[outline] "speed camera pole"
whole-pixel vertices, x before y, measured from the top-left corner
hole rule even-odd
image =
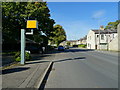
[[[25,30],[23,29],[21,29],[21,64],[25,64]]]
[[[31,29],[31,32],[26,33],[28,32],[25,33],[25,29],[21,29],[21,64],[24,65],[25,63],[25,34],[29,35],[33,35],[33,29],[37,28],[38,30],[38,24],[37,20],[27,20],[27,28]]]

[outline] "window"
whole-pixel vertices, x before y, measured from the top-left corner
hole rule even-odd
[[[101,38],[101,40],[104,40],[104,35],[102,33]]]

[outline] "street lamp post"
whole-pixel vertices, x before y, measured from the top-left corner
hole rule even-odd
[[[108,33],[107,38],[107,50],[109,50],[109,30],[107,30],[107,35]]]
[[[99,32],[99,39],[98,43],[99,49],[100,51],[100,29],[98,30]],[[98,26],[100,26],[100,18],[93,18],[91,19],[96,19],[98,23]],[[96,42],[96,44],[97,44],[97,43]]]
[[[99,29],[99,51],[100,49],[100,28]],[[98,25],[100,26],[100,21],[98,19]]]
[[[99,30],[99,51],[100,49],[100,28]]]

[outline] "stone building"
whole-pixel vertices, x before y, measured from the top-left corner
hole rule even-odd
[[[90,30],[87,36],[87,48],[90,49],[109,49],[109,47],[108,43],[110,43],[117,35],[117,30],[112,30],[108,29],[110,30],[99,29],[97,30]]]

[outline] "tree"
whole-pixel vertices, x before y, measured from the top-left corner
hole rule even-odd
[[[120,20],[118,20],[114,22],[109,22],[107,26],[106,25],[105,29],[117,29],[117,26],[120,22]]]
[[[57,44],[57,47],[61,42],[66,40],[66,33],[62,26],[60,25],[55,25],[54,27],[54,31],[52,32],[54,36],[52,38],[51,36],[51,41],[53,44]]]
[[[70,46],[70,41],[67,41],[67,45]]]
[[[54,30],[53,27],[53,26],[55,23],[53,19],[50,19],[50,13],[49,15],[50,10],[48,9],[47,4],[46,2],[3,2],[2,5],[2,22],[3,28],[2,32],[3,34],[3,38],[5,42],[9,41],[10,43],[14,42],[18,42],[16,41],[20,40],[20,31],[23,27],[25,30],[26,26],[26,20],[30,19],[31,20],[35,19],[36,20],[38,21],[38,29],[39,27],[38,31],[37,29],[34,30],[34,34],[31,36],[26,36],[29,38],[38,42],[41,42],[41,32],[43,32],[48,39],[52,34],[51,32]],[[27,31],[30,29],[26,29]]]

